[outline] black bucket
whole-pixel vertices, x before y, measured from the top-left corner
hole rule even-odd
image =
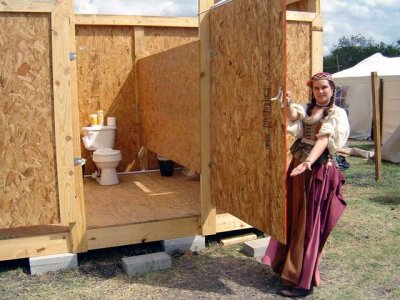
[[[174,161],[170,160],[158,160],[160,171],[161,176],[173,176],[173,173],[175,165]]]

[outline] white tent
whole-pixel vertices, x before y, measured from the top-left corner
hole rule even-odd
[[[353,67],[334,74],[333,75],[336,85],[340,88],[337,94],[337,102],[348,111],[349,120],[351,129],[350,137],[357,139],[366,139],[371,136],[372,110],[371,72],[377,72],[379,78],[383,80],[384,87],[383,110],[382,143],[385,144],[400,125],[400,57],[390,58],[382,56],[379,52],[362,61]]]

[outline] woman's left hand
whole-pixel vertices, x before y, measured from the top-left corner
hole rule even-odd
[[[291,177],[296,176],[303,173],[303,172],[307,170],[311,170],[311,162],[307,161],[305,162],[303,162],[300,164],[295,168],[294,168],[290,174]]]

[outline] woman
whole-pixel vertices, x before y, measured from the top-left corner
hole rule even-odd
[[[292,103],[289,94],[287,98],[288,109],[287,114],[289,121],[288,132],[294,135],[297,140],[290,149],[293,157],[287,173],[287,245],[282,244],[272,238],[262,262],[271,266],[275,272],[279,273],[285,286],[280,292],[285,297],[299,297],[311,294],[313,286],[317,286],[320,282],[318,266],[322,249],[331,231],[343,212],[346,205],[343,199],[342,190],[344,178],[336,164],[334,157],[337,150],[344,146],[349,134],[349,125],[346,112],[334,104],[335,85],[329,73],[322,72],[314,75],[307,85],[311,87],[313,96],[307,107]]]

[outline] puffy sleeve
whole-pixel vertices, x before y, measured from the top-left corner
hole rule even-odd
[[[344,146],[349,136],[350,130],[349,122],[345,110],[339,107],[335,106],[327,117],[324,118],[322,125],[317,136],[317,137],[325,135],[328,135],[329,140],[328,141],[328,150],[331,155],[335,153]]]
[[[295,137],[296,139],[302,137],[303,135],[303,124],[302,120],[305,118],[306,114],[306,107],[303,105],[293,103],[291,106],[292,107],[296,109],[299,115],[298,119],[294,121],[288,121],[287,128],[287,133]]]

